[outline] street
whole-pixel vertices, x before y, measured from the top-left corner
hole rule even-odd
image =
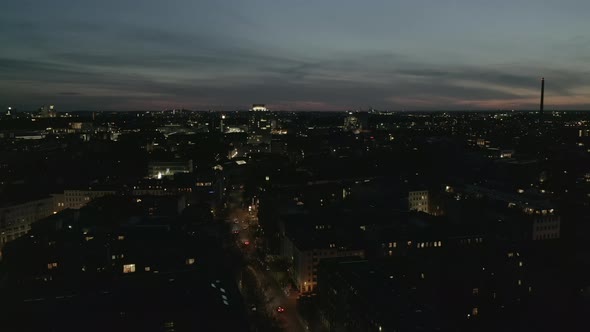
[[[308,331],[306,324],[300,316],[297,310],[297,301],[299,294],[296,290],[288,290],[288,295],[278,282],[273,276],[268,264],[265,261],[258,253],[257,246],[260,242],[258,236],[258,223],[255,211],[251,208],[247,209],[242,208],[240,190],[232,191],[228,196],[229,200],[228,205],[228,217],[227,222],[230,223],[230,229],[235,238],[236,244],[247,263],[245,268],[254,274],[257,280],[257,284],[262,286],[261,290],[265,297],[266,308],[264,308],[269,314],[277,318],[280,323],[281,328],[285,331],[294,332],[301,332]],[[279,307],[285,309],[279,312]],[[255,310],[262,310],[262,308],[258,308]]]

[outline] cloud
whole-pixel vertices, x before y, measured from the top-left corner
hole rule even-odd
[[[538,98],[539,76],[547,77],[547,105],[558,107],[587,108],[590,102],[583,92],[590,84],[588,71],[561,67],[547,67],[539,63],[460,64],[452,63],[436,63],[399,51],[368,50],[314,54],[293,53],[260,44],[218,39],[206,34],[195,34],[128,24],[107,27],[75,22],[58,27],[80,38],[98,28],[103,36],[95,41],[100,45],[109,36],[115,36],[112,47],[88,48],[89,40],[80,48],[50,49],[38,56],[18,57],[7,54],[0,58],[0,100],[12,104],[22,104],[22,108],[35,108],[49,100],[70,109],[131,109],[176,107],[180,106],[206,108],[216,105],[243,108],[255,101],[263,101],[278,108],[291,109],[341,110],[371,106],[383,109],[472,109],[534,107]],[[35,30],[35,26],[23,25],[28,29]]]

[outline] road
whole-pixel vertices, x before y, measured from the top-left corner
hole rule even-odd
[[[299,315],[297,309],[297,304],[298,292],[290,292],[288,297],[275,279],[273,279],[267,271],[263,271],[257,270],[260,279],[265,285],[269,285],[269,287],[265,289],[265,293],[270,300],[268,309],[275,311],[276,315],[282,323],[285,331],[296,332],[307,331],[305,324]],[[280,306],[286,310],[282,313],[279,313],[275,310]]]
[[[230,196],[232,201],[228,204],[229,212],[229,217],[227,222],[231,224],[231,231],[235,234],[236,244],[241,250],[247,262],[249,262],[248,266],[263,286],[263,291],[267,300],[267,312],[272,313],[281,323],[282,328],[286,331],[291,332],[304,332],[309,330],[297,311],[297,304],[298,292],[292,291],[287,295],[280,285],[266,268],[266,264],[256,253],[257,240],[255,231],[258,226],[257,219],[254,213],[240,207],[239,196],[233,193]],[[280,313],[276,310],[279,306],[285,308],[284,312]]]

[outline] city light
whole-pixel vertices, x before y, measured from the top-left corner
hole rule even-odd
[[[231,9],[212,2],[199,2],[198,8],[160,2],[130,6],[98,2],[89,10],[56,2],[38,2],[32,7],[17,1],[9,6],[6,45],[3,100],[10,104],[0,116],[0,285],[3,329],[29,331],[141,330],[296,331],[523,331],[584,329],[590,296],[588,245],[590,241],[590,111],[589,83],[574,59],[581,59],[583,40],[560,42],[590,29],[582,2],[552,11],[542,6],[502,6],[438,2],[378,2],[270,4],[247,3]],[[42,41],[29,24],[32,17],[43,25]],[[535,80],[543,70],[552,74],[546,85]],[[157,24],[155,17],[174,17],[172,24]],[[98,29],[80,29],[72,18]],[[530,24],[551,16],[551,24]],[[559,52],[535,52],[558,46]]]

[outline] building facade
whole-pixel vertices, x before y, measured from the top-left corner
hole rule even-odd
[[[420,191],[410,191],[408,195],[408,203],[410,211],[416,211],[420,212],[429,213],[429,193],[425,189]]]
[[[81,190],[64,190],[62,207],[69,209],[79,209],[87,204],[94,199],[102,197],[116,194],[116,190],[93,190],[91,189],[85,190],[79,189]]]
[[[193,163],[191,159],[187,161],[153,161],[148,163],[148,177],[155,179],[161,179],[164,177],[170,177],[177,173],[193,173]]]
[[[341,245],[326,242],[326,245],[322,245],[310,246],[306,243],[294,241],[287,237],[283,239],[285,243],[283,246],[286,256],[291,258],[293,266],[292,273],[292,277],[297,284],[301,293],[310,294],[316,292],[317,283],[318,265],[322,259],[346,257],[357,257],[364,258],[365,254],[364,250],[358,249],[347,248]]]
[[[12,205],[8,205],[0,208],[0,249],[6,243],[26,234],[31,228],[31,224],[41,219],[56,213],[65,208],[60,195],[54,195],[54,196]]]

